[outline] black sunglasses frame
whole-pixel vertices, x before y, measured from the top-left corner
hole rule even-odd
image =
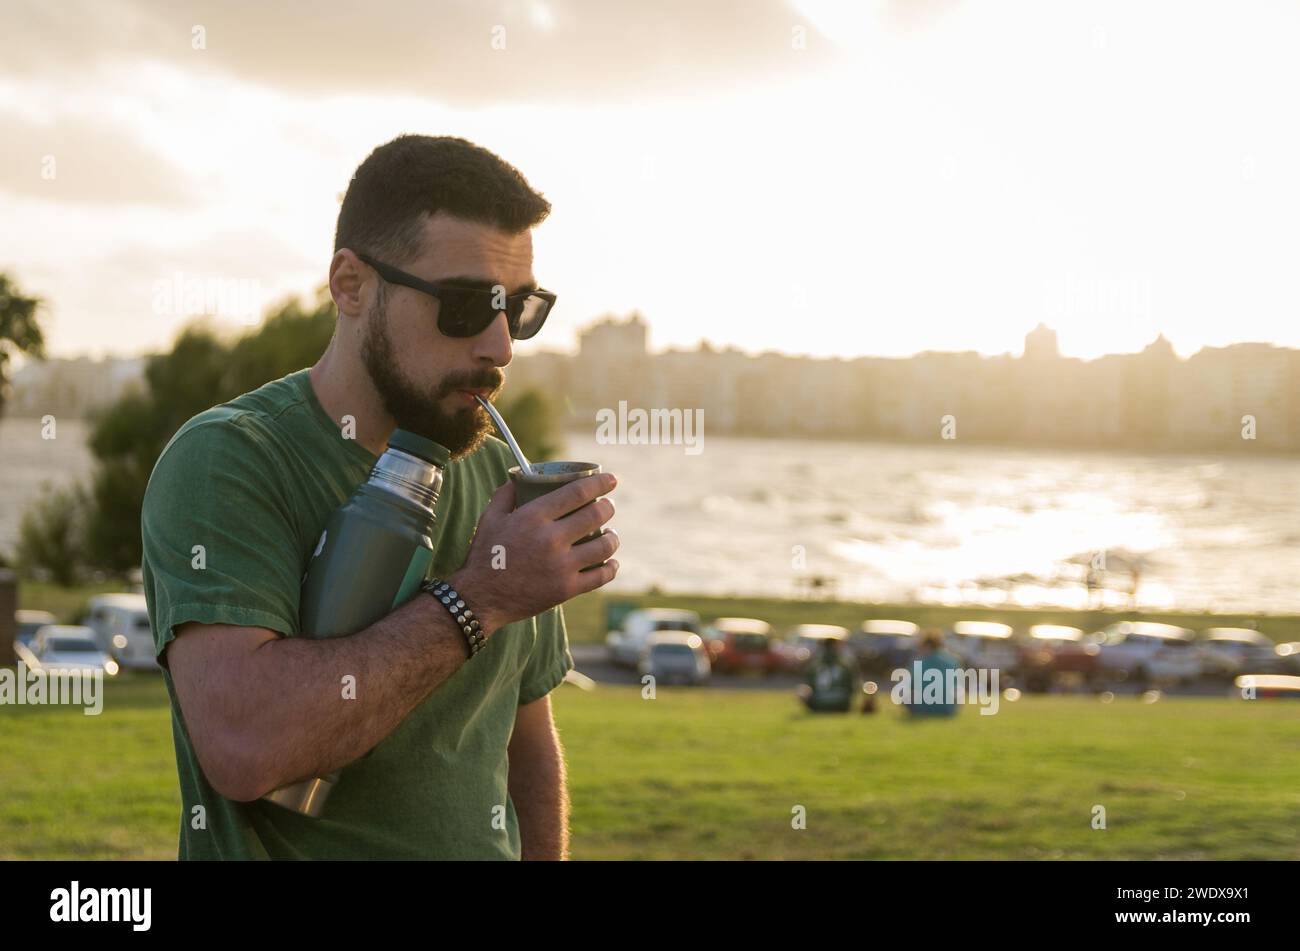
[[[505,312],[511,337],[516,340],[531,339],[540,331],[554,307],[558,295],[547,290],[539,288],[507,296],[505,310],[489,305],[490,315],[475,329],[465,332],[453,326],[445,307],[439,309],[438,328],[445,336],[463,338],[476,336],[492,324],[497,314]],[[467,296],[466,299],[474,299],[481,296],[494,297],[493,291],[477,287],[466,287],[450,282],[433,283],[424,280],[378,260],[363,252],[354,252],[359,259],[373,268],[386,282],[415,289],[442,301],[450,296],[448,292]],[[523,305],[529,297],[538,297],[546,302],[546,310],[537,324],[525,337],[519,334]]]

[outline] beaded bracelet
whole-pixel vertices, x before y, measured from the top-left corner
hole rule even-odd
[[[482,649],[486,641],[479,621],[472,610],[468,608],[465,601],[448,582],[433,577],[420,588],[431,595],[448,609],[457,622],[466,640],[470,658]]]

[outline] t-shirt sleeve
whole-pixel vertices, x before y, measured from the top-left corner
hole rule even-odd
[[[557,606],[536,617],[538,635],[522,676],[518,704],[522,706],[540,699],[558,686],[574,666],[567,639],[567,631],[562,606]]]
[[[160,457],[149,480],[142,509],[143,570],[156,651],[159,661],[177,626],[187,622],[262,627],[284,634],[297,634],[300,581],[304,559],[274,464],[258,438],[233,420],[203,423],[179,435]]]

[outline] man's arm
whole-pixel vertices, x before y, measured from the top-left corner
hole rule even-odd
[[[448,611],[426,594],[419,596],[357,634],[333,638],[279,637],[267,628],[196,622],[178,624],[165,653],[185,725],[207,780],[225,797],[248,802],[291,782],[326,775],[358,759],[386,737],[468,658],[463,635]],[[575,546],[579,538],[599,529],[614,513],[611,501],[597,497],[613,488],[613,478],[607,474],[576,480],[515,510],[513,482],[503,483],[482,513],[464,566],[446,578],[474,609],[485,635],[608,583],[616,575],[618,538],[613,532]],[[494,548],[499,545],[513,553],[509,570],[493,568]],[[584,572],[603,558],[608,562]]]
[[[508,788],[519,822],[523,860],[562,860],[568,857],[568,801],[562,748],[554,727],[549,694],[535,701],[518,707],[514,729],[508,747],[509,770]]]
[[[165,653],[185,723],[205,776],[221,796],[248,802],[288,783],[328,774],[358,759],[390,734],[404,718],[469,658],[465,640],[453,617],[431,597],[421,595],[353,636],[320,639],[281,637],[264,628],[192,623],[181,625]],[[478,617],[488,636],[499,626],[484,604]],[[447,578],[459,591],[464,582],[455,574]]]

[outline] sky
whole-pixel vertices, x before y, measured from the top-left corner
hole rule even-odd
[[[0,37],[0,269],[45,301],[43,319],[52,355],[127,355],[167,348],[180,327],[210,305],[229,326],[251,325],[287,294],[309,294],[326,280],[338,204],[353,170],[373,148],[402,133],[463,135],[518,166],[555,209],[534,235],[536,278],[560,299],[543,333],[516,350],[576,350],[577,331],[603,315],[643,314],[654,350],[699,344],[821,356],[904,355],[930,349],[1020,353],[1025,333],[1041,321],[1057,330],[1062,352],[1085,358],[1139,350],[1162,332],[1180,355],[1249,339],[1300,348],[1300,179],[1299,175],[1300,3],[1080,2],[929,0],[676,0],[613,4],[597,0],[375,1],[365,4],[113,0],[51,4],[8,0]]]

